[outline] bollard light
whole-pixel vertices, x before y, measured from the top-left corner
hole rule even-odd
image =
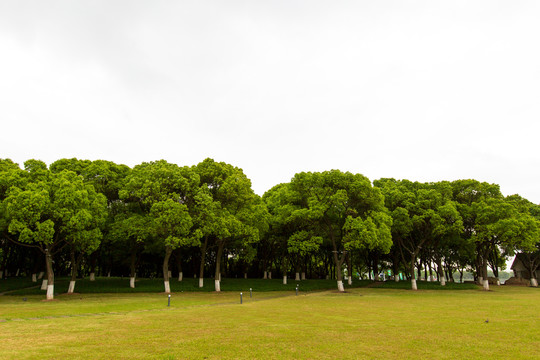
[[[252,298],[252,288],[250,288],[250,298]]]
[[[242,295],[243,295],[241,291],[240,296],[240,304],[244,303],[243,302]]]
[[[170,307],[171,297],[170,293],[168,296],[168,307]]]

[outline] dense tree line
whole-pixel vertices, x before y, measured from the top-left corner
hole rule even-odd
[[[34,282],[44,274],[42,289],[47,290],[47,298],[53,298],[55,274],[72,276],[68,292],[74,292],[77,276],[127,276],[131,287],[135,287],[137,277],[163,276],[165,292],[169,292],[172,273],[182,282],[184,275],[198,278],[202,288],[205,277],[213,277],[215,290],[220,291],[221,276],[270,278],[278,273],[286,284],[288,276],[294,274],[296,280],[311,278],[334,278],[341,292],[345,273],[349,282],[357,275],[377,279],[383,270],[397,281],[408,279],[413,290],[422,273],[445,284],[457,272],[472,271],[485,289],[489,289],[488,266],[496,276],[508,257],[518,252],[526,254],[531,275],[540,263],[540,207],[516,195],[503,197],[497,185],[472,180],[444,181],[433,183],[422,183],[405,180],[381,179],[372,182],[363,175],[337,171],[297,173],[289,183],[276,185],[261,197],[253,192],[250,181],[240,168],[208,158],[197,165],[181,167],[164,161],[146,162],[132,168],[102,160],[61,159],[48,166],[40,160],[27,160],[22,169],[8,158],[0,161],[0,276],[31,276]]]

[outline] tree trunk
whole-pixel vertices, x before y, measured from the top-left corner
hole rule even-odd
[[[50,300],[54,299],[54,274],[52,264],[52,256],[48,248],[47,249],[46,247],[45,252],[47,275],[47,291],[46,300]]]
[[[215,280],[215,290],[216,292],[220,292],[221,269],[221,258],[223,253],[224,245],[224,241],[219,239],[218,244],[218,250],[216,256]]]
[[[5,242],[3,249],[3,257],[2,262],[0,265],[0,279],[3,279],[4,277],[4,273],[7,272],[7,262],[10,248],[7,242]],[[6,276],[7,278],[7,273]]]
[[[176,260],[178,272],[178,280],[180,283],[183,279],[182,262],[182,260],[180,250],[181,249],[179,249],[176,255]]]
[[[488,291],[489,291],[489,284],[487,268],[488,264],[487,263],[487,257],[484,257],[483,266],[482,265],[483,275],[483,290]]]
[[[81,252],[77,258],[75,255],[75,250],[72,249],[71,254],[71,259],[72,265],[71,263],[72,269],[71,274],[71,278],[67,294],[73,294],[74,292],[78,269],[79,264],[82,258],[82,254]]]
[[[415,291],[417,290],[417,284],[415,276],[415,267],[416,259],[414,255],[411,258],[411,289]]]
[[[132,248],[130,259],[130,288],[135,288],[136,272],[137,256],[137,252],[135,248]]]
[[[201,261],[199,271],[199,288],[202,288],[204,285],[204,272],[205,260],[208,242],[208,236],[205,236],[205,239],[203,245],[201,249]]]
[[[89,280],[91,281],[95,281],[95,271],[97,260],[97,251],[96,251],[90,255],[90,273]]]
[[[283,284],[286,285],[287,283],[288,265],[288,261],[287,257],[285,257],[282,263],[283,279]]]
[[[267,275],[267,271],[265,270],[263,273],[263,279],[268,279]]]
[[[437,271],[439,278],[441,287],[446,285],[446,280],[443,271],[442,262],[440,258],[438,258],[437,261]]]
[[[295,281],[300,281],[300,274],[301,273],[297,272],[295,274]]]
[[[272,279],[272,272],[270,271],[268,271],[268,279]]]
[[[165,259],[164,257],[163,266],[163,273],[164,283],[165,293],[170,293],[169,272],[168,268],[169,266],[169,260],[172,253],[172,249],[170,246],[166,246]]]
[[[353,277],[352,268],[352,262],[351,255],[349,252],[347,255],[347,263],[348,281],[348,285],[352,285],[352,275]]]

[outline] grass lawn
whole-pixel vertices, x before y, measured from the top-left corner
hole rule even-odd
[[[346,359],[526,359],[537,358],[540,346],[540,290],[535,288],[499,286],[488,292],[477,290],[419,291],[379,288],[353,288],[342,294],[333,291],[302,292],[297,297],[293,291],[254,292],[253,299],[246,292],[240,305],[238,292],[178,292],[171,295],[171,306],[167,308],[167,295],[156,293],[59,295],[54,302],[43,302],[43,295],[0,296],[0,359],[56,359],[60,358],[117,359],[251,359],[255,358]]]

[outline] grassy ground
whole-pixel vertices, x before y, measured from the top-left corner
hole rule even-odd
[[[289,279],[287,284],[283,286],[282,279],[265,280],[261,279],[246,279],[224,278],[221,283],[221,290],[226,291],[248,292],[250,288],[257,292],[280,291],[294,291],[297,286],[300,292],[337,289],[336,280],[309,280],[296,281]],[[129,288],[129,278],[109,278],[103,277],[91,282],[87,279],[77,280],[75,292],[84,294],[95,293],[133,293],[164,292],[164,287],[162,279],[137,279],[135,288]],[[2,289],[2,283],[6,280],[5,291],[10,289],[9,295],[36,295],[45,293],[37,284],[25,279],[9,279],[0,281],[0,289]],[[187,278],[180,282],[172,278],[170,282],[171,292],[214,292],[214,279],[204,279],[204,288],[198,288],[198,279]],[[372,287],[402,289],[410,289],[410,282],[402,281],[397,283],[392,281],[376,283],[368,280],[355,280],[351,287],[345,282],[345,288]],[[428,282],[418,281],[418,289],[445,290],[456,290],[477,289],[475,284],[462,284],[448,283],[444,288],[436,282]],[[67,293],[69,279],[65,278],[55,279],[55,294]]]
[[[245,293],[241,305],[238,292],[211,293],[207,292],[172,293],[170,308],[165,294],[98,294],[58,295],[57,301],[43,302],[43,295],[0,296],[0,353],[2,359],[55,359],[59,358],[118,359],[231,359],[246,358],[355,359],[359,358],[382,359],[395,358],[420,359],[529,359],[537,357],[540,340],[540,289],[502,286],[487,292],[479,290],[444,291],[365,288],[350,289],[343,294],[332,291],[303,292],[297,297],[293,291],[255,292],[252,299]]]

